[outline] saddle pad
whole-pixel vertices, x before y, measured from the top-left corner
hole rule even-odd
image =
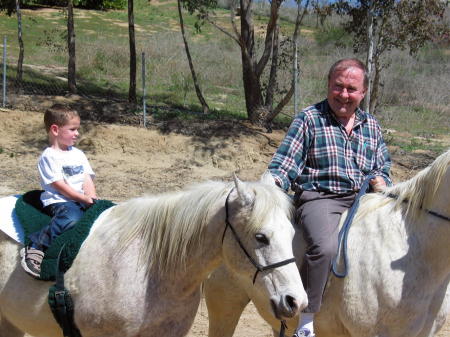
[[[0,230],[2,231],[15,241],[19,243],[24,244],[25,235],[24,234],[23,228],[20,223],[14,210],[14,207],[20,195],[15,195],[11,196],[0,198],[0,210],[9,212],[9,215],[3,216],[0,222]]]
[[[74,227],[58,236],[52,243],[45,253],[45,256],[42,262],[41,269],[40,279],[48,281],[54,281],[56,274],[56,262],[61,248],[64,247],[61,253],[60,264],[60,270],[65,273],[72,264],[83,242],[87,237],[94,222],[101,213],[115,204],[107,200],[98,200],[95,204],[88,208],[82,218],[78,221]],[[17,199],[16,203],[15,212],[19,220],[23,227],[25,236],[25,244],[29,244],[28,235],[38,230],[49,223],[50,217],[42,213],[37,209],[24,201],[23,195]]]

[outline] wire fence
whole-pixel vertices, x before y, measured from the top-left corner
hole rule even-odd
[[[2,46],[3,52],[3,56],[1,61],[3,73],[1,86],[7,97],[3,97],[2,105],[14,105],[19,95],[44,95],[48,96],[57,95],[65,95],[69,94],[67,79],[67,67],[61,62],[47,62],[47,64],[29,64],[25,58],[23,65],[22,81],[18,81],[17,66],[18,59],[15,52],[12,48],[8,48],[8,40],[4,37]],[[77,70],[77,94],[88,97],[93,95],[108,96],[115,96],[119,98],[124,98],[126,93],[123,88],[115,87],[114,82],[106,85],[106,78],[104,85],[100,87],[100,83],[95,83],[93,76],[86,76],[86,70],[82,65]],[[123,78],[128,78],[128,70],[121,67],[115,68],[116,76]],[[57,55],[53,58],[65,59],[66,55]],[[115,80],[111,77],[110,80]],[[91,73],[90,75],[96,76]]]
[[[26,58],[23,63],[21,80],[19,80],[18,70],[18,52],[13,43],[9,43],[5,35],[2,39],[2,56],[0,62],[1,80],[0,84],[1,98],[1,106],[5,108],[11,108],[40,111],[44,110],[56,102],[65,101],[73,106],[82,108],[81,114],[95,120],[114,121],[131,113],[131,117],[146,127],[147,102],[144,95],[149,90],[145,88],[147,75],[145,65],[147,61],[144,52],[137,59],[136,83],[137,99],[136,104],[128,104],[129,66],[129,60],[124,60],[116,54],[111,56],[111,50],[100,49],[94,44],[83,43],[82,48],[77,56],[77,65],[76,86],[77,90],[75,94],[70,93],[68,85],[68,68],[64,63],[68,57],[65,48],[56,48],[49,45],[45,51],[49,53],[45,64],[30,64]],[[115,105],[114,112],[110,110],[112,105]]]
[[[0,60],[2,66],[0,70],[5,76],[0,85],[6,94],[1,103],[4,106],[27,110],[44,110],[52,100],[71,96],[68,88],[67,73],[68,55],[62,30],[46,30],[41,37],[36,37],[25,46],[22,81],[17,82],[17,73],[19,49],[17,38],[11,33],[2,45],[2,50],[5,56]],[[127,108],[142,116],[139,123],[146,124],[144,113],[152,114],[156,108],[165,111],[172,107],[193,111],[198,103],[180,34],[176,30],[156,34],[140,35],[137,41],[137,73],[136,79],[138,104]],[[76,68],[77,96],[88,104],[96,106],[97,110],[105,110],[108,104],[127,104],[129,83],[129,49],[127,36],[113,39],[108,36],[98,35],[90,37],[85,34],[77,39],[76,54]],[[209,104],[216,112],[227,111],[236,114],[246,115],[239,49],[226,39],[202,42],[194,41],[191,51],[202,90]],[[280,77],[290,83],[292,67],[288,67]],[[97,111],[97,118],[107,119],[106,112]],[[293,101],[285,108],[293,114]]]

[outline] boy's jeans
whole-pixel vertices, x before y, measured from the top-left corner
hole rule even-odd
[[[41,250],[45,250],[50,246],[54,239],[66,231],[72,228],[75,224],[82,216],[85,210],[82,204],[75,202],[62,202],[52,204],[46,207],[49,211],[48,213],[53,215],[49,224],[45,226],[40,230],[29,235],[29,238],[32,242],[31,247]]]

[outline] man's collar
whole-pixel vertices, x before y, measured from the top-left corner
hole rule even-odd
[[[359,107],[358,107],[355,112],[355,122],[364,122],[367,118],[367,113]]]

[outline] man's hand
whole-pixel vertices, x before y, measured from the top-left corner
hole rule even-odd
[[[386,187],[387,186],[385,180],[380,176],[376,176],[376,177],[370,180],[369,182],[374,192],[378,192],[383,191]]]

